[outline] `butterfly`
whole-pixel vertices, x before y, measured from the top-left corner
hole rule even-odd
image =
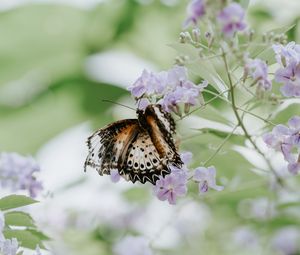
[[[85,171],[89,167],[96,169],[100,175],[109,174],[112,169],[117,169],[120,175],[129,181],[135,182],[138,181],[142,183],[149,182],[153,184],[161,177],[171,173],[170,166],[181,167],[183,163],[177,151],[174,140],[175,130],[175,122],[170,113],[164,111],[161,105],[157,104],[152,104],[147,106],[145,110],[137,110],[137,119],[126,119],[114,122],[95,132],[88,138],[87,143],[89,151],[84,167]]]

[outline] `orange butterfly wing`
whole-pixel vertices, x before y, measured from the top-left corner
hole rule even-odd
[[[112,169],[117,169],[119,173],[127,180],[134,182],[139,181],[143,183],[148,181],[154,184],[160,177],[170,173],[169,165],[181,166],[182,162],[176,150],[172,136],[175,132],[175,125],[174,121],[170,115],[154,105],[147,108],[142,118],[136,119],[126,119],[115,122],[97,131],[91,136],[88,139],[89,154],[85,163],[85,171],[88,166],[96,169],[100,175],[109,174]],[[148,110],[152,110],[151,114]]]

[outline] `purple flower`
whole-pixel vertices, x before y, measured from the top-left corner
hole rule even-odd
[[[281,124],[276,126],[275,126],[272,131],[263,135],[263,139],[266,144],[270,147],[276,150],[280,150],[282,149],[282,145],[287,139],[287,137],[289,137],[291,133],[289,128]]]
[[[275,235],[272,240],[272,246],[275,250],[281,252],[279,253],[285,255],[289,255],[298,254],[300,251],[299,243],[300,241],[300,232],[298,228],[294,227],[286,227],[281,229],[280,229]]]
[[[114,246],[113,250],[115,255],[152,255],[152,251],[149,247],[149,243],[144,237],[136,236],[126,236],[126,237],[122,239],[119,243]]]
[[[238,31],[242,31],[246,28],[246,24],[244,20],[245,14],[245,12],[243,8],[237,3],[231,3],[231,4],[223,9],[218,15],[218,20],[222,25],[222,31],[227,37],[231,37]]]
[[[176,204],[176,199],[178,196],[182,196],[186,195],[187,191],[187,171],[184,169],[180,169],[174,166],[170,166],[171,172],[170,174],[164,177],[160,177],[160,179],[156,181],[156,183],[154,187],[154,193],[158,198],[159,200],[163,201],[167,200],[171,204]]]
[[[203,89],[207,86],[207,82],[204,82],[198,86],[191,82],[192,81],[185,80],[187,81],[182,81],[174,90],[167,94],[165,96],[161,101],[161,103],[164,109],[169,112],[171,111],[175,111],[176,107],[177,106],[182,103],[185,107],[185,109],[189,109],[190,106],[195,106],[199,101],[200,103],[200,94]],[[185,111],[188,112],[188,110]]]
[[[192,0],[187,7],[187,11],[188,17],[184,23],[184,28],[188,27],[189,24],[192,23],[195,25],[196,25],[198,21],[201,17],[205,15],[205,1],[203,0]]]
[[[113,169],[110,171],[110,175],[111,181],[115,183],[119,181],[121,176],[120,175],[117,169]]]
[[[17,254],[18,246],[18,242],[16,238],[12,238],[11,240],[9,239],[7,239],[1,242],[0,240],[0,253],[4,255],[15,255]]]
[[[186,151],[187,152],[182,152],[180,155],[181,159],[185,166],[188,165],[191,161],[193,156],[192,152]]]
[[[146,70],[144,70],[141,76],[137,79],[133,85],[128,88],[128,89],[134,97],[139,98],[146,94],[147,95],[151,95],[157,93],[157,94],[162,93],[163,89],[164,89],[164,85],[162,81],[164,81],[164,77],[166,76],[165,72],[159,73],[160,74],[155,74]]]
[[[42,185],[40,181],[36,180],[34,173],[40,171],[40,168],[36,161],[31,157],[25,157],[20,155],[16,153],[0,153],[0,186],[3,188],[8,188],[13,191],[22,190],[27,190],[31,197],[36,197],[38,193],[42,190]]]
[[[284,96],[289,97],[300,97],[300,64],[296,64],[296,62],[292,62],[287,67],[278,69],[275,73],[275,81],[284,85],[281,87],[281,91]]]
[[[204,193],[208,191],[209,187],[218,191],[222,191],[224,188],[225,187],[216,185],[216,171],[215,167],[211,166],[207,168],[203,167],[200,167],[196,168],[194,173],[193,180],[194,180],[199,183],[199,191],[200,193]]]
[[[246,62],[245,68],[247,73],[251,73],[250,74],[255,81],[258,82],[258,86],[262,89],[266,91],[271,90],[272,86],[272,84],[270,80],[268,78],[268,67],[266,63],[260,59],[247,59]]]
[[[300,116],[295,116],[291,118],[290,118],[288,122],[288,124],[291,134],[291,143],[299,148],[300,148]]]
[[[300,45],[295,43],[296,42],[290,42],[285,46],[284,46],[280,44],[274,44],[272,47],[275,53],[275,57],[277,61],[281,66],[285,67],[290,64],[292,63],[299,64],[300,62]]]
[[[288,170],[293,174],[297,174],[300,170],[300,116],[293,116],[288,122],[288,127],[281,124],[274,127],[272,131],[263,135],[263,139],[266,144],[277,151],[281,151],[285,159],[288,163]]]
[[[288,165],[288,169],[290,173],[295,175],[299,172],[300,168],[300,162],[295,162],[293,163],[289,163]]]

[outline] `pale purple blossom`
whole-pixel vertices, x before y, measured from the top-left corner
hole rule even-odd
[[[1,242],[0,240],[0,254],[7,255],[16,255],[18,250],[19,246],[18,242],[16,238],[12,238],[11,240],[9,239],[7,239]]]
[[[169,112],[173,111],[179,114],[179,106],[181,103],[184,107],[185,113],[189,111],[190,107],[202,102],[202,96],[201,91],[208,85],[207,81],[203,81],[200,85],[196,85],[188,79],[187,68],[176,65],[169,70],[157,73],[149,72],[144,70],[142,74],[134,84],[128,88],[137,101],[138,109],[143,110],[150,104],[153,103],[161,104],[165,110]]]
[[[287,45],[283,46],[282,44],[274,44],[272,47],[275,53],[275,57],[278,63],[279,64],[283,67],[285,67],[290,64],[292,63],[299,64],[300,62],[300,45],[292,41],[291,43],[290,41]]]
[[[143,96],[144,95],[150,95],[155,93],[159,94],[163,92],[164,86],[160,79],[163,75],[162,74],[158,75],[152,72],[146,71],[148,70],[143,70],[142,75],[135,81],[133,85],[128,88],[128,89],[134,97],[139,98]]]
[[[136,107],[140,110],[145,110],[148,105],[152,103],[148,100],[150,99],[145,98],[141,98],[141,99],[137,101],[137,106],[139,107]]]
[[[119,181],[121,176],[120,175],[118,171],[118,169],[113,169],[110,171],[110,175],[111,181],[115,183]]]
[[[192,152],[186,151],[181,153],[180,152],[180,157],[185,166],[187,166],[192,160],[193,155]]]
[[[300,63],[296,65],[296,62],[291,62],[290,64],[283,68],[278,69],[275,73],[275,81],[279,83],[282,83],[283,85],[280,90],[283,95],[287,97],[300,97]]]
[[[188,27],[190,23],[197,25],[198,20],[205,15],[205,1],[203,0],[192,0],[187,7],[187,14],[188,16],[185,22],[184,23],[184,28]]]
[[[300,170],[300,116],[293,116],[288,122],[288,126],[282,125],[281,124],[274,127],[272,131],[263,135],[263,139],[266,144],[277,151],[279,151],[283,154],[284,158],[288,163],[288,168],[289,172],[293,174],[297,174]]]
[[[0,186],[3,188],[7,188],[13,191],[23,190],[27,190],[31,197],[36,197],[38,193],[42,190],[42,183],[36,179],[37,178],[33,175],[41,170],[37,162],[31,157],[25,157],[20,155],[16,153],[0,153]]]
[[[300,45],[294,42],[290,42],[285,46],[278,44],[273,45],[273,49],[275,53],[275,57],[280,67],[275,73],[275,81],[282,84],[281,91],[284,96],[289,97],[300,97]]]
[[[276,233],[272,240],[272,246],[275,251],[279,252],[284,255],[290,255],[299,254],[300,250],[300,245],[299,247],[300,241],[300,232],[298,228],[294,227],[285,227],[276,232]]]
[[[171,111],[175,111],[176,106],[180,105],[178,104],[183,104],[188,110],[190,106],[194,106],[201,102],[200,101],[201,91],[207,86],[207,82],[206,81],[199,85],[196,85],[190,81],[187,80],[180,83],[175,89],[175,90],[165,95],[165,96],[161,101],[161,103],[164,109],[169,112]]]
[[[218,15],[218,20],[222,26],[222,31],[227,37],[231,37],[238,31],[243,31],[246,27],[247,26],[244,19],[245,17],[245,12],[243,8],[237,3],[234,2],[229,5],[222,10]]]
[[[200,193],[204,193],[208,191],[209,188],[211,188],[217,191],[221,191],[225,188],[222,186],[216,185],[216,170],[214,166],[211,166],[207,168],[205,167],[200,167],[196,168],[193,176],[193,180],[199,183],[199,191]]]
[[[146,238],[139,236],[127,236],[124,238],[118,243],[114,246],[113,251],[115,255],[151,255],[153,254],[149,246],[149,242]]]
[[[157,197],[159,200],[163,201],[167,200],[171,204],[176,204],[176,201],[177,197],[181,197],[186,195],[187,191],[187,180],[188,178],[187,169],[183,168],[179,168],[173,165],[169,166],[171,170],[171,174],[164,176],[166,177],[160,177],[160,179],[156,181],[156,183],[153,189],[154,193]]]
[[[254,80],[254,81],[258,83],[259,88],[263,89],[263,90],[267,91],[271,90],[272,86],[272,84],[270,80],[268,78],[268,67],[266,63],[260,59],[247,59],[246,62],[245,68],[247,73],[249,73]]]

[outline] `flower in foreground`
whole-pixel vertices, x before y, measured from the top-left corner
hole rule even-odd
[[[246,28],[246,24],[244,20],[245,16],[245,12],[243,8],[237,3],[231,3],[231,4],[224,8],[218,15],[218,20],[222,26],[222,31],[227,37],[231,37],[238,31],[242,31]]]
[[[38,193],[42,190],[42,186],[41,182],[34,177],[34,173],[40,171],[40,168],[36,161],[31,157],[25,157],[20,155],[16,153],[0,153],[0,186],[3,188],[7,188],[11,190],[11,191],[26,190],[28,191],[31,197],[36,197]]]
[[[183,169],[175,168],[177,167],[172,167],[172,173],[164,177],[160,177],[160,179],[156,181],[156,183],[154,187],[154,192],[158,199],[163,201],[167,200],[171,204],[176,204],[176,201],[177,197],[185,196],[187,192],[187,174]]]
[[[222,186],[216,185],[216,171],[215,167],[211,166],[207,168],[203,167],[200,167],[196,168],[194,173],[193,180],[199,183],[199,193],[203,193],[207,192],[209,188],[211,188],[218,191],[221,191],[225,188]]]
[[[297,174],[300,170],[300,116],[295,116],[288,120],[288,126],[283,125],[281,124],[274,127],[272,131],[263,135],[263,139],[266,144],[271,148],[277,151],[279,151],[283,154],[284,158],[288,163],[288,170],[293,174]]]
[[[138,236],[126,236],[126,237],[122,239],[119,243],[114,246],[113,250],[115,255],[152,255],[152,251],[149,247],[149,243],[144,237]]]
[[[205,13],[205,1],[203,0],[192,0],[187,7],[187,11],[188,17],[184,23],[184,27],[186,27],[191,23],[193,23],[195,25],[196,25],[198,21]]]

